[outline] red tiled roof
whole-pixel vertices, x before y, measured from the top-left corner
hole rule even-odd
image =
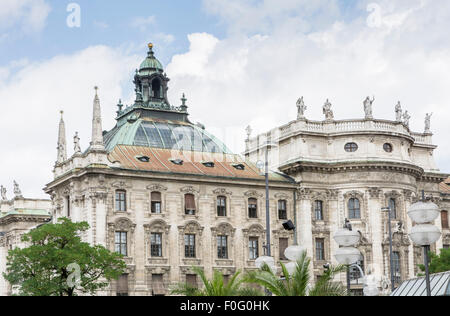
[[[440,187],[440,192],[446,194],[450,194],[450,183],[448,178],[446,182],[444,182],[440,183],[439,189]]]
[[[242,159],[239,155],[216,153],[208,153],[173,150],[158,148],[122,145],[117,145],[111,152],[108,157],[111,162],[119,162],[124,169],[161,172],[201,175],[234,178],[243,178],[264,180],[264,175],[261,174],[255,165]],[[279,174],[271,173],[270,179],[277,181],[287,181],[287,179]],[[177,165],[171,162],[170,159],[179,159],[183,160],[183,165]],[[141,162],[136,157],[146,156],[150,158],[148,162]],[[205,166],[203,162],[214,162],[214,167],[210,168]],[[241,164],[245,167],[244,170],[239,170],[234,167],[232,167],[237,164]]]

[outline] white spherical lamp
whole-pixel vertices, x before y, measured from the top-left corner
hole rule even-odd
[[[361,256],[361,254],[359,250],[353,247],[342,247],[338,249],[337,249],[335,253],[335,257],[337,261],[341,264],[350,265],[356,263],[360,260]]]
[[[272,269],[275,265],[275,261],[273,257],[265,256],[260,256],[262,257],[258,257],[255,261],[255,266],[260,269],[266,264]]]
[[[292,261],[296,261],[299,260],[306,251],[306,248],[305,248],[301,246],[291,246],[287,248],[286,247],[284,254],[287,259]]]
[[[416,245],[425,246],[431,245],[433,244],[440,238],[441,234],[439,228],[433,225],[429,224],[420,224],[422,225],[417,225],[413,227],[412,226],[411,232],[409,235],[411,239]]]
[[[343,228],[337,230],[333,237],[336,242],[341,246],[346,247],[354,246],[355,245],[359,242],[360,238],[360,234],[356,231],[351,230]]]
[[[439,207],[435,203],[419,201],[419,202],[415,203],[409,208],[408,215],[412,221],[418,224],[431,223],[439,217]]]
[[[295,262],[290,262],[285,265],[285,266],[289,274],[290,275],[292,276],[295,272],[297,269],[297,263]]]

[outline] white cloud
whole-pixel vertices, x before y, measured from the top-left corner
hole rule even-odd
[[[2,0],[0,7],[0,31],[7,31],[11,28],[18,29],[27,33],[38,32],[44,28],[47,18],[51,10],[50,5],[44,0]]]
[[[131,25],[132,27],[137,28],[142,32],[146,31],[149,27],[154,25],[156,24],[156,20],[155,16],[150,16],[148,17],[137,17],[132,20]]]
[[[450,42],[446,33],[450,25],[450,4],[428,0],[388,1],[376,1],[382,9],[381,16],[383,22],[379,28],[368,27],[366,6],[373,1],[359,1],[359,7],[362,13],[346,21],[339,11],[335,1],[272,1],[204,0],[206,11],[220,17],[228,29],[227,36],[221,39],[205,33],[189,35],[190,47],[189,52],[174,56],[166,71],[171,78],[171,94],[174,98],[186,91],[191,118],[206,123],[208,129],[217,128],[219,136],[236,151],[243,150],[244,128],[251,123],[256,134],[296,119],[296,100],[303,95],[309,108],[307,113],[308,119],[323,120],[322,106],[326,98],[330,98],[337,119],[360,118],[364,115],[362,102],[366,96],[376,95],[374,113],[377,118],[394,119],[394,105],[400,100],[413,116],[411,123],[414,130],[423,132],[425,112],[435,112],[431,126],[435,134],[434,141],[439,147],[436,153],[439,167],[444,171],[450,171],[450,147],[446,145],[449,132],[448,88],[450,84]]]
[[[12,181],[17,179],[25,196],[30,197],[36,196],[45,197],[41,189],[47,183],[52,180],[52,171],[56,156],[56,149],[59,115],[59,110],[64,110],[69,155],[73,153],[73,138],[75,131],[79,132],[83,149],[87,149],[91,135],[92,104],[94,95],[94,86],[98,84],[104,120],[103,129],[113,128],[117,101],[123,97],[122,85],[129,91],[132,79],[133,65],[138,65],[143,56],[130,55],[128,51],[101,46],[94,46],[68,56],[57,56],[49,60],[38,63],[17,62],[7,66],[5,71],[10,72],[7,81],[0,82],[0,99],[4,105],[0,116],[2,155],[0,155],[0,183],[8,187],[10,198],[12,194]]]

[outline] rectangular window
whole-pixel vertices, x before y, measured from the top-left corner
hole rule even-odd
[[[319,221],[320,221],[324,220],[323,211],[323,201],[321,201],[317,200],[316,202],[315,200],[314,212],[315,210],[315,219]]]
[[[117,190],[116,193],[116,211],[120,211],[125,212],[126,210],[126,192],[122,190]]]
[[[248,214],[249,218],[257,218],[257,200],[252,198],[248,200]]]
[[[400,253],[398,252],[393,252],[393,264],[394,278],[394,282],[396,285],[400,285],[401,281],[401,268]]]
[[[443,229],[447,229],[449,228],[448,213],[447,211],[442,211],[441,214],[441,221],[442,227]]]
[[[128,274],[124,274],[120,276],[117,282],[116,295],[119,296],[128,296]]]
[[[127,250],[127,232],[116,232],[115,235],[115,252],[116,252],[124,256],[126,256],[128,255]]]
[[[226,197],[221,196],[217,198],[217,216],[224,217],[226,217],[227,216],[226,211]]]
[[[325,243],[324,239],[320,238],[319,238],[317,239],[316,240],[316,260],[319,261],[324,261],[325,259]]]
[[[287,220],[287,204],[285,200],[281,200],[279,201],[278,202],[278,216],[280,220]]]
[[[350,219],[360,219],[361,217],[360,207],[360,203],[359,199],[355,198],[351,198],[348,202],[348,206],[349,216]]]
[[[289,260],[285,257],[284,253],[286,249],[288,246],[288,238],[279,238],[279,256],[280,260]]]
[[[217,242],[218,258],[221,259],[228,259],[228,253],[227,236],[217,236]]]
[[[184,240],[185,238],[185,257],[188,258],[196,258],[195,235],[191,234],[186,234]]]
[[[250,260],[254,260],[258,258],[259,256],[259,241],[257,237],[250,237],[249,240],[249,258]]]
[[[68,196],[66,197],[67,213],[67,217],[70,218],[71,214],[70,196]]]
[[[155,296],[164,296],[166,295],[166,291],[163,280],[163,274],[152,274],[152,295]]]
[[[197,275],[195,274],[187,274],[186,277],[186,283],[192,287],[196,288],[198,287],[197,280]]]
[[[196,209],[195,200],[195,196],[192,194],[186,194],[185,197],[185,214],[188,215],[195,215]]]
[[[151,195],[151,212],[154,214],[161,214],[162,210],[161,209],[161,193],[157,192],[152,192]]]
[[[151,236],[151,257],[162,257],[162,234],[160,233],[152,233]]]

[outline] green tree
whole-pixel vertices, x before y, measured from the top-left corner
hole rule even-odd
[[[194,272],[201,278],[204,287],[201,290],[186,283],[177,285],[171,292],[171,294],[189,296],[259,296],[263,296],[262,292],[252,288],[243,286],[243,280],[239,278],[240,272],[236,272],[225,285],[223,276],[219,271],[215,271],[212,280],[209,280],[206,276],[203,270],[198,267],[193,267]]]
[[[3,276],[12,286],[18,289],[19,295],[28,296],[74,296],[80,293],[93,295],[96,291],[106,287],[112,279],[117,279],[123,273],[126,267],[121,255],[111,252],[101,245],[92,246],[82,241],[79,235],[89,229],[89,224],[85,222],[75,223],[66,218],[62,218],[55,224],[46,224],[32,230],[21,238],[29,246],[22,249],[17,248],[9,251],[7,259],[7,269]]]
[[[342,266],[332,267],[326,271],[319,279],[313,287],[309,289],[309,285],[311,281],[311,276],[309,268],[310,260],[304,251],[301,258],[297,262],[296,270],[290,275],[284,264],[281,264],[283,277],[285,278],[281,278],[274,273],[267,265],[263,266],[261,270],[248,272],[243,281],[250,283],[255,283],[261,285],[273,294],[277,296],[347,296],[347,290],[339,283],[333,282],[333,279],[336,274],[346,270],[346,266]]]
[[[429,270],[431,274],[450,271],[450,249],[441,249],[441,251],[439,255],[434,254],[436,253],[431,252],[429,253],[430,263]],[[422,263],[419,267],[421,271],[425,272],[425,267]]]

